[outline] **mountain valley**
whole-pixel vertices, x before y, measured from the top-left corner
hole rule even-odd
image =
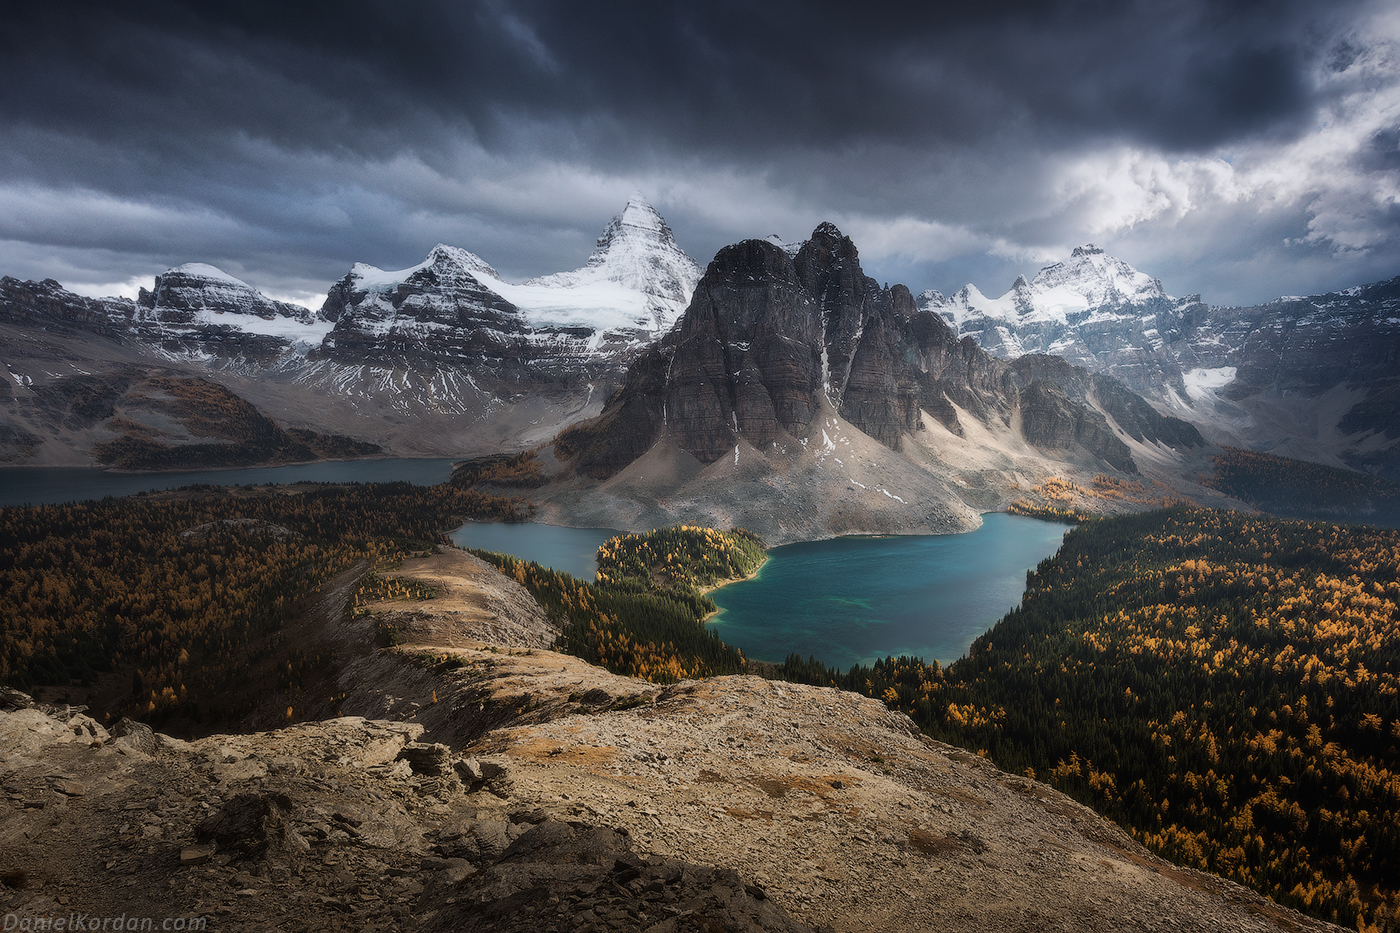
[[[408,270],[354,264],[317,311],[272,300],[215,267],[193,262],[168,270],[134,301],[78,297],[54,281],[0,280],[0,460],[153,469],[389,454],[472,456],[447,484],[202,488],[101,502],[4,510],[5,679],[42,697],[6,693],[0,719],[5,909],[149,911],[158,885],[172,911],[220,918],[220,928],[264,930],[293,913],[310,929],[870,929],[1334,929],[1316,918],[1393,922],[1396,902],[1375,843],[1394,808],[1393,536],[1230,518],[1182,503],[1240,509],[1318,504],[1333,521],[1393,511],[1392,470],[1395,282],[1238,310],[1171,298],[1157,281],[1089,246],[993,301],[969,287],[949,299],[868,278],[852,240],[825,222],[799,245],[748,239],[722,249],[703,271],[680,251],[660,215],[636,198],[608,226],[585,267],[513,285],[473,252],[441,244]],[[745,564],[704,584],[755,572],[763,546],[844,535],[965,532],[995,509],[1083,522],[1080,548],[1132,525],[1117,515],[1162,508],[1112,549],[1143,564],[1047,560],[1025,601],[1052,629],[1019,637],[1015,611],[974,652],[1007,660],[983,680],[908,658],[832,672],[818,658],[754,665],[704,627],[707,603],[678,539],[712,550],[747,527]],[[1205,671],[1268,680],[1275,635],[1233,608],[1234,642],[1209,629],[1246,591],[1290,637],[1327,643],[1296,665],[1314,703],[1250,708],[1250,748],[1202,737],[1234,728],[1209,699],[1163,696],[1119,777],[1102,749],[1100,677],[1129,718],[1137,700],[1110,677],[1176,652]],[[502,555],[473,556],[444,547],[443,528],[467,518],[657,531],[657,548],[634,576],[581,582]],[[1275,768],[1232,796],[1231,848],[1195,839],[1221,750]],[[1178,593],[1125,630],[1065,628],[1071,593],[1096,607],[1139,586]],[[1068,630],[1055,697],[1005,689],[1028,670]],[[1174,743],[1173,800],[1158,805],[1132,768]],[[1158,823],[1115,827],[1060,792],[1112,812],[1129,800]],[[1313,914],[1309,918],[1196,867],[1239,878]],[[1227,570],[1219,551],[1247,540],[1258,556]],[[947,730],[977,754],[921,736],[914,722]],[[1314,458],[1309,469],[1228,442]],[[1307,838],[1315,863],[1294,852],[1291,832]],[[127,714],[189,738],[160,737]]]
[[[921,737],[905,714],[853,693],[741,676],[659,685],[614,674],[546,649],[556,632],[517,584],[471,556],[449,553],[408,559],[386,575],[406,587],[427,586],[415,599],[372,600],[352,618],[328,606],[320,638],[340,651],[340,696],[330,718],[182,741],[125,719],[104,725],[66,703],[38,703],[13,690],[0,697],[0,761],[4,782],[0,901],[17,922],[70,915],[206,918],[210,929],[271,930],[294,915],[299,929],[757,931],[982,929],[1323,931],[1340,929],[1274,904],[1234,883],[1164,862],[1083,806],[1040,782],[999,771],[974,754]],[[374,649],[376,621],[386,613],[405,622],[396,648]],[[321,595],[343,604],[349,591],[332,588]]]

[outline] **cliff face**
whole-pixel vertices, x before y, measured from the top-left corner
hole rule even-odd
[[[567,522],[604,522],[702,520],[719,506],[693,514],[663,503],[722,497],[724,513],[747,512],[775,541],[788,538],[738,496],[735,473],[776,490],[776,497],[753,485],[750,495],[770,501],[762,510],[809,508],[766,476],[798,474],[824,498],[873,487],[866,476],[855,476],[836,438],[858,436],[884,449],[871,455],[845,452],[861,464],[876,464],[875,478],[902,478],[884,494],[901,504],[946,504],[903,525],[881,505],[878,516],[861,507],[825,531],[955,530],[961,522],[958,486],[988,488],[984,467],[969,470],[969,463],[995,463],[1002,474],[1043,475],[1052,462],[1068,469],[1139,473],[1133,445],[1181,459],[1206,446],[1194,427],[1159,414],[1110,376],[1095,376],[1054,357],[1028,356],[1012,361],[994,359],[968,338],[960,340],[938,314],[919,310],[905,286],[882,287],[863,273],[855,245],[831,224],[822,224],[793,255],[768,241],[748,240],[721,250],[709,265],[678,328],[632,365],[624,387],[608,401],[600,418],[560,434],[554,450],[579,476],[605,481],[656,455],[631,472],[645,475],[646,494],[632,488],[628,476],[610,485],[608,492],[642,505],[583,515],[576,504],[562,503],[554,517]],[[999,452],[983,456],[944,442],[942,433],[964,439],[971,430]],[[723,488],[690,483],[697,470]],[[976,508],[1005,506],[978,500]]]
[[[918,430],[922,402],[951,419],[944,388],[980,412],[987,411],[987,396],[997,394],[996,379],[986,355],[958,342],[937,316],[918,314],[909,290],[900,284],[884,290],[862,273],[854,244],[830,224],[823,224],[793,257],[768,241],[748,240],[721,250],[707,270],[677,331],[657,348],[663,368],[644,360],[634,367],[639,374],[665,369],[665,381],[659,385],[651,378],[630,378],[613,408],[629,407],[630,416],[617,418],[628,449],[637,449],[636,413],[660,407],[660,416],[641,419],[673,439],[678,448],[709,464],[730,452],[740,440],[762,450],[785,435],[799,436],[813,424],[824,399],[845,420],[891,449],[898,449],[900,435]],[[604,454],[609,464],[624,464],[631,459]]]
[[[1057,357],[1030,355],[1013,360],[1002,375],[1008,392],[1017,394],[1021,410],[1023,435],[1034,445],[1049,449],[1066,449],[1077,443],[1122,472],[1139,472],[1124,438],[1179,448],[1199,447],[1205,444],[1194,425],[1163,415],[1113,377],[1088,372]]]
[[[708,267],[680,324],[664,388],[663,426],[679,447],[708,464],[732,449],[741,437],[757,447],[767,446],[783,431],[796,431],[811,423],[821,385],[821,319],[811,295],[798,278],[792,261],[783,250],[765,241],[751,240],[723,249]]]
[[[855,245],[831,224],[821,224],[793,258],[769,241],[749,240],[722,250],[711,264],[679,329],[665,391],[665,423],[681,448],[707,464],[726,454],[740,438],[762,450],[782,434],[799,435],[812,424],[824,398],[844,420],[888,447],[898,449],[900,435],[918,430],[920,402],[926,398],[935,409],[947,409],[938,392],[950,380],[960,398],[975,397],[992,386],[951,363],[966,363],[971,346],[956,351],[957,341],[937,316],[919,314],[906,287],[883,288],[862,273]]]

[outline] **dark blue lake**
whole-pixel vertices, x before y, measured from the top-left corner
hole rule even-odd
[[[451,541],[460,547],[488,550],[511,555],[592,582],[597,570],[596,551],[603,542],[620,533],[609,529],[583,529],[533,523],[470,522],[450,534]]]
[[[222,485],[310,482],[384,482],[405,481],[418,485],[432,485],[443,482],[450,476],[452,458],[389,458],[322,462],[274,467],[153,473],[120,473],[91,468],[17,467],[0,469],[0,505],[40,505],[127,495],[144,491],[166,490],[199,483]]]

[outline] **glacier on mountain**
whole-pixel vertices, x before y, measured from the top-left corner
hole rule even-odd
[[[583,268],[531,279],[503,293],[543,325],[582,325],[611,329],[632,325],[653,331],[658,336],[671,328],[685,309],[702,273],[698,264],[679,248],[665,220],[642,197],[633,195],[622,212],[608,224]]]
[[[920,307],[938,313],[961,333],[999,326],[1007,327],[1010,334],[1024,325],[1083,325],[1115,320],[1123,316],[1136,315],[1134,309],[1157,302],[1175,302],[1164,290],[1160,281],[1133,268],[1128,262],[1107,255],[1102,249],[1091,244],[1074,248],[1070,260],[1046,266],[1030,281],[1019,275],[1009,291],[997,298],[989,298],[970,282],[950,298],[930,289],[920,295]],[[1043,348],[1005,353],[1015,357],[1023,352],[1045,352]],[[1019,342],[1012,340],[1007,349]]]
[[[441,289],[474,286],[475,301],[532,332],[583,338],[586,353],[614,355],[622,347],[642,347],[666,333],[685,309],[700,275],[699,265],[680,249],[664,219],[643,199],[635,195],[605,229],[584,267],[512,284],[483,259],[464,249],[438,244],[422,263],[404,270],[386,271],[358,262],[333,290],[321,312],[337,319],[346,312],[373,328],[404,328],[405,305],[420,326],[426,318],[450,324],[449,305],[461,306],[462,295],[449,296]],[[410,281],[424,290],[419,298],[395,305],[395,295]],[[422,274],[427,273],[442,287],[434,294]],[[440,314],[418,313],[436,303]],[[344,297],[336,300],[337,288]]]

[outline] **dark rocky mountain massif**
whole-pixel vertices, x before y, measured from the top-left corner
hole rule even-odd
[[[908,474],[908,466],[924,475],[914,496],[883,492],[900,504],[946,502],[956,514],[967,504],[945,481],[966,472],[954,485],[986,487],[986,470],[947,438],[978,446],[968,435],[973,428],[1001,458],[994,468],[1009,489],[1022,488],[1012,473],[1044,475],[1050,462],[1078,464],[1079,470],[1139,473],[1135,449],[1179,459],[1206,446],[1195,427],[1159,413],[1112,377],[1091,374],[1055,358],[1032,355],[1012,361],[994,360],[969,338],[959,339],[937,314],[919,310],[906,287],[883,288],[861,270],[856,246],[831,224],[822,224],[794,255],[766,240],[748,240],[723,249],[708,267],[679,326],[632,365],[625,383],[596,421],[564,431],[554,450],[578,475],[611,483],[613,491],[642,477],[611,480],[645,458],[666,458],[675,476],[665,480],[646,464],[637,468],[660,497],[706,471],[717,486],[730,483],[718,474],[758,455],[760,473],[791,476],[795,468],[825,495],[875,486],[852,475],[837,448],[857,432],[884,452],[851,454],[853,460]],[[786,537],[749,507],[741,519],[762,526],[765,537]],[[723,494],[694,489],[685,498]],[[725,498],[726,514],[743,506]],[[968,497],[980,508],[989,498]]]

